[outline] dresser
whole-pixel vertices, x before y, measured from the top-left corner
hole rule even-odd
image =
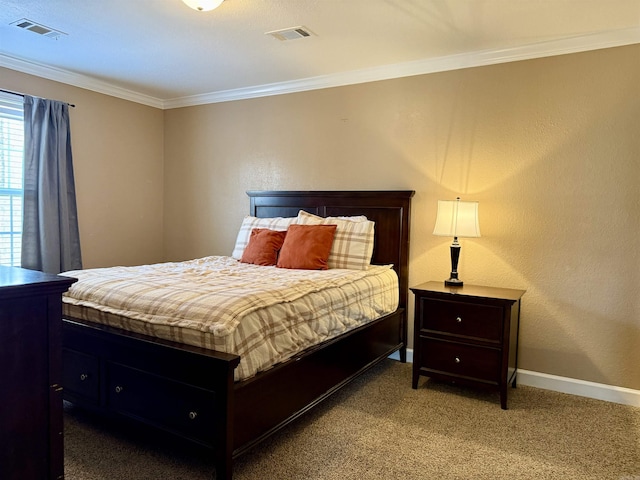
[[[414,341],[412,387],[416,390],[420,375],[466,385],[494,388],[499,391],[501,407],[507,409],[507,387],[509,383],[516,387],[518,336],[521,298],[525,290],[467,285],[460,287],[445,286],[443,282],[427,282],[410,289],[415,295],[414,326]]]
[[[76,279],[18,268],[0,266],[0,383],[1,387],[0,430],[0,477],[4,480],[29,480],[60,479],[64,477],[61,369],[62,295]]]

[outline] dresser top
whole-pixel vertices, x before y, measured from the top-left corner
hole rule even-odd
[[[49,290],[62,292],[67,290],[71,284],[78,280],[74,278],[15,267],[0,266],[0,297],[11,295],[18,291],[36,289],[40,291]]]
[[[515,301],[519,300],[526,291],[515,289],[490,287],[465,284],[461,287],[446,286],[443,281],[430,281],[411,288],[409,289],[415,293],[420,292],[432,292],[442,294],[498,299]]]

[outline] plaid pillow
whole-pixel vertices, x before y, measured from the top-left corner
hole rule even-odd
[[[370,264],[374,245],[374,223],[361,216],[357,217],[319,217],[300,209],[296,224],[319,225],[337,225],[333,243],[328,260],[328,268],[336,268],[360,270],[366,270]]]
[[[287,217],[261,218],[249,216],[246,216],[243,220],[237,236],[234,249],[231,256],[239,261],[242,257],[244,250],[248,244],[251,232],[255,228],[261,228],[279,231],[286,231],[289,225],[296,223],[297,217]]]

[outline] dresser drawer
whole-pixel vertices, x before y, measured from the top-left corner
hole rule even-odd
[[[169,431],[178,432],[194,439],[205,438],[213,431],[215,419],[215,396],[213,392],[117,364],[107,363],[108,384],[107,397],[108,408]],[[149,397],[158,401],[149,402]]]
[[[502,342],[502,331],[503,309],[495,306],[434,299],[423,298],[419,300],[422,313],[420,320],[420,329],[425,332],[432,331],[454,336],[475,338],[497,343]]]
[[[99,401],[99,381],[100,371],[99,362],[97,358],[90,355],[67,349],[63,349],[62,355],[63,361],[63,386],[65,393],[82,397],[91,401],[97,404]]]
[[[500,370],[500,349],[471,345],[423,337],[420,341],[419,367],[433,372],[465,378],[480,380],[496,384],[499,382]]]

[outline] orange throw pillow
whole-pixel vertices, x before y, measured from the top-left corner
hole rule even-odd
[[[329,256],[333,242],[337,225],[301,225],[293,224],[288,227],[287,234],[280,252],[276,266],[282,268],[317,270],[324,270],[328,269],[327,260]]]
[[[271,266],[276,265],[278,254],[285,240],[286,231],[278,231],[267,229],[255,228],[251,231],[248,243],[242,255],[240,262],[254,264],[262,266]]]

